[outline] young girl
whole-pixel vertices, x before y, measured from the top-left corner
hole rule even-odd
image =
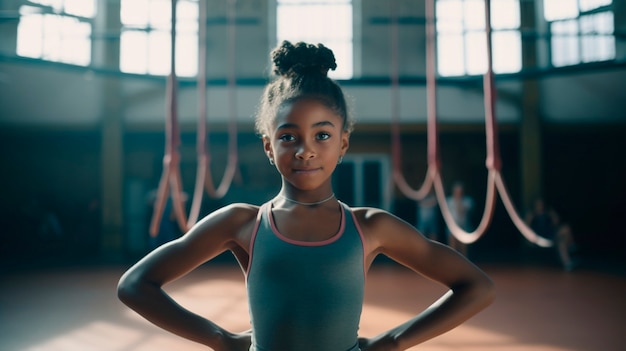
[[[352,124],[341,88],[327,76],[327,70],[336,68],[333,52],[322,45],[283,42],[271,55],[277,78],[266,87],[256,121],[268,161],[276,167],[282,178],[282,188],[274,198],[263,205],[233,204],[209,214],[183,236],[156,249],[128,270],[119,281],[118,296],[128,306],[159,327],[219,351],[350,351],[405,350],[454,328],[488,306],[494,298],[494,284],[481,270],[450,248],[425,238],[409,224],[389,213],[375,208],[350,208],[334,197],[331,178],[335,168],[347,151]],[[358,337],[358,330],[363,302],[365,275],[378,254],[385,255],[418,273],[449,287],[449,292],[418,315],[402,324],[371,338]],[[181,307],[162,290],[162,286],[182,276],[228,249],[233,253],[245,274],[252,330],[239,333],[228,331],[216,324]]]

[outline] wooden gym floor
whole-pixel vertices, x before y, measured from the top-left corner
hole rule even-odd
[[[626,351],[626,279],[624,275],[582,268],[573,272],[564,272],[556,267],[491,264],[481,266],[497,283],[498,298],[492,306],[461,326],[412,350],[435,351],[453,350],[462,351],[584,351]],[[117,300],[115,291],[116,283],[126,266],[100,266],[90,266],[23,270],[2,275],[0,282],[0,351],[199,351],[207,348],[161,331],[136,315]],[[367,281],[366,300],[362,318],[361,335],[371,336],[408,318],[422,309],[444,292],[443,288],[398,266],[390,264],[375,264]],[[181,304],[232,330],[243,330],[249,328],[243,277],[238,267],[230,264],[213,264],[204,266],[166,288]]]

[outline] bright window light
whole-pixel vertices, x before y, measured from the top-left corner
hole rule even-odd
[[[465,37],[466,49],[465,53],[466,73],[470,75],[479,75],[485,73],[487,70],[487,50],[486,39],[484,33],[475,31],[467,33]]]
[[[493,30],[514,29],[518,29],[521,24],[520,6],[518,0],[496,0],[491,2],[492,15],[491,16],[491,26]]]
[[[443,76],[459,76],[465,74],[465,59],[464,48],[465,44],[463,36],[461,34],[453,35],[441,35],[438,37],[437,56],[437,61],[439,74]]]
[[[545,19],[549,21],[567,19],[574,18],[578,16],[579,12],[578,7],[577,0],[543,0],[544,10],[544,15]]]
[[[66,13],[81,17],[92,18],[96,15],[96,0],[65,0],[64,8]]]
[[[469,31],[479,31],[485,29],[485,17],[484,2],[481,0],[466,0],[462,3],[463,5],[463,15],[464,30]]]
[[[18,23],[16,53],[21,56],[84,66],[91,64],[92,28],[90,20],[95,14],[95,0],[38,0],[29,2],[33,5],[25,5],[20,8],[20,19]]]
[[[613,0],[579,0],[580,6],[580,10],[584,12],[584,11],[588,11],[596,9],[600,7],[605,6],[611,5],[612,1]]]
[[[30,0],[29,3],[34,4],[50,7],[54,13],[63,13],[76,16],[88,18],[93,18],[96,13],[96,0]]]
[[[120,71],[129,73],[158,75],[169,75],[171,68],[171,0],[121,0],[120,18],[123,27],[120,40]],[[198,66],[198,2],[193,0],[178,0],[176,11],[177,20],[176,35],[176,75],[184,77],[192,77],[197,74]]]
[[[27,16],[22,16],[18,25],[17,42],[17,55],[26,57],[41,58],[43,53],[43,36],[44,32],[43,21],[43,15],[35,14]]]
[[[551,39],[551,61],[553,66],[558,67],[574,65],[582,63],[612,60],[615,56],[614,17],[610,7],[612,0],[544,0],[544,15],[549,24]]]
[[[579,63],[579,41],[577,37],[578,29],[578,22],[575,20],[566,20],[564,21],[553,22],[551,25],[552,39],[551,43],[552,47],[552,64],[556,67],[571,65]]]
[[[580,21],[582,61],[587,62],[603,61],[615,57],[615,39],[613,35],[613,13],[609,12],[602,12],[581,17]]]
[[[519,72],[522,68],[521,36],[520,32],[515,30],[508,31],[499,31],[494,33],[492,39],[492,51],[493,61],[498,63],[498,73],[512,73]]]
[[[438,0],[436,4],[437,58],[437,72],[442,76],[480,75],[487,71],[487,58],[485,10],[484,0]],[[494,73],[512,73],[521,71],[521,45],[519,0],[499,0],[491,2],[492,52],[492,65]]]
[[[123,34],[121,42],[120,52],[123,53],[120,57],[120,70],[124,72],[146,73],[148,64],[148,35],[146,32],[136,31],[128,31]]]
[[[149,0],[136,0],[134,1],[121,1],[121,5],[120,18],[121,22],[125,27],[130,28],[144,28],[148,26],[148,16]]]

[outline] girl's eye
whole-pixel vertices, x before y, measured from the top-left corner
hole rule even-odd
[[[318,134],[317,137],[318,140],[325,140],[329,139],[331,135],[330,134],[325,132],[322,132]]]
[[[295,140],[295,137],[292,135],[288,134],[284,134],[279,137],[279,140],[287,142]]]

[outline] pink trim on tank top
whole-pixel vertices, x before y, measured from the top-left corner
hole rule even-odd
[[[264,203],[261,207],[260,205],[256,218],[256,221],[252,232],[249,244],[248,262],[247,264],[246,271],[245,276],[246,274],[246,280],[250,270],[250,268],[252,263],[253,249],[256,238],[259,228],[261,220],[262,212],[262,210],[265,205]]]
[[[350,208],[349,211],[351,215],[356,229],[360,237],[363,251],[363,267],[364,281],[367,281],[367,269],[368,271],[367,263],[366,246],[365,248],[366,243],[365,238],[359,223],[354,213]]]
[[[345,227],[345,217],[344,213],[345,209],[340,202],[341,212],[341,216],[340,227],[338,232],[331,237],[327,239],[320,241],[305,241],[295,240],[287,237],[280,233],[276,226],[274,219],[271,212],[271,206],[267,206],[267,213],[270,223],[272,230],[277,237],[281,240],[290,244],[302,246],[322,246],[330,244],[338,240],[342,235],[344,231]]]
[[[367,280],[367,270],[366,241],[358,221],[354,213],[350,208],[339,201],[342,210],[341,215],[341,222],[339,232],[332,237],[323,241],[311,242],[293,240],[286,237],[281,234],[276,227],[272,216],[270,203],[266,203],[260,206],[252,233],[249,246],[249,257],[246,272],[246,281],[249,274],[253,258],[254,245],[260,225],[263,210],[267,207],[268,217],[274,234],[280,239],[284,241],[295,245],[310,246],[321,246],[329,244],[339,239],[345,230],[345,219],[344,212],[349,211],[356,229],[360,237],[363,253],[363,271],[364,279]]]

